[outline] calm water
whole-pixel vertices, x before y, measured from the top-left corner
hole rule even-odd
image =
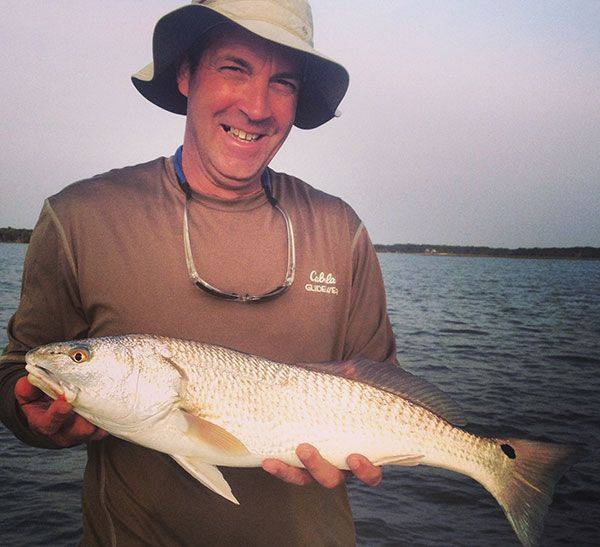
[[[380,255],[388,293],[388,305],[398,344],[399,360],[408,369],[436,383],[460,402],[470,423],[469,430],[565,442],[580,442],[588,447],[588,455],[562,478],[547,517],[542,545],[600,545],[600,267],[600,262],[546,261],[399,255]],[[420,468],[385,468],[385,481],[375,490],[353,483],[349,485],[360,544],[367,545],[444,546],[453,545],[519,545],[499,506],[481,486],[465,477],[442,470]],[[42,451],[21,445],[0,425],[0,545],[72,545],[78,541],[80,522],[80,482],[85,456],[81,449]],[[0,249],[0,324],[3,328],[17,304],[25,245],[1,244]],[[0,343],[6,343],[5,331],[0,332]]]

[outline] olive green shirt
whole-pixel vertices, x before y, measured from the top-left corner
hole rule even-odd
[[[48,441],[32,433],[15,402],[13,391],[16,380],[24,374],[24,353],[35,346],[60,340],[130,333],[147,333],[203,341],[286,362],[319,362],[363,356],[382,361],[395,359],[395,343],[386,310],[384,288],[377,258],[364,226],[351,208],[343,201],[319,191],[294,177],[270,171],[273,193],[290,217],[294,231],[297,263],[295,282],[285,294],[268,302],[246,304],[223,301],[201,292],[188,278],[184,253],[182,223],[185,197],[178,184],[171,158],[160,158],[145,164],[119,169],[72,185],[46,201],[26,255],[20,306],[8,325],[9,342],[0,365],[0,418],[22,440],[31,445],[53,448]],[[169,456],[110,436],[101,442],[89,444],[83,491],[84,545],[200,545],[215,544],[276,545],[346,545],[354,543],[354,527],[344,487],[328,490],[315,484],[303,487],[287,484],[259,469],[220,468],[240,503],[238,507],[203,486],[177,465]],[[194,194],[189,210],[191,246],[198,273],[208,282],[223,290],[260,295],[282,283],[288,262],[285,221],[261,193],[227,202]]]

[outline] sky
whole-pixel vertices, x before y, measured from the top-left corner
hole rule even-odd
[[[465,0],[461,1],[403,0],[312,0],[316,48],[346,66],[351,76],[350,90],[340,106],[342,116],[310,131],[294,129],[271,165],[275,170],[288,172],[325,191],[342,197],[358,212],[376,243],[419,243],[507,247],[600,246],[600,0]],[[164,0],[52,0],[0,0],[1,145],[0,226],[33,228],[44,199],[70,183],[114,168],[171,155],[182,140],[185,118],[162,110],[145,100],[132,85],[129,76],[151,60],[151,32],[159,17],[184,3]]]

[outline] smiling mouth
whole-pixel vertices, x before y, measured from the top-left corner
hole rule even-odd
[[[260,139],[266,135],[261,134],[257,134],[249,133],[237,128],[223,124],[221,126],[225,132],[244,142],[254,142]]]

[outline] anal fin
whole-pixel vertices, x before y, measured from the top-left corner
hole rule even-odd
[[[375,466],[388,465],[411,466],[416,466],[420,464],[424,457],[424,455],[420,454],[407,454],[403,455],[393,455],[378,459],[372,462]]]
[[[222,496],[235,504],[239,505],[239,502],[233,494],[230,486],[223,476],[219,469],[215,466],[197,459],[172,454],[171,457],[190,474],[209,489]]]

